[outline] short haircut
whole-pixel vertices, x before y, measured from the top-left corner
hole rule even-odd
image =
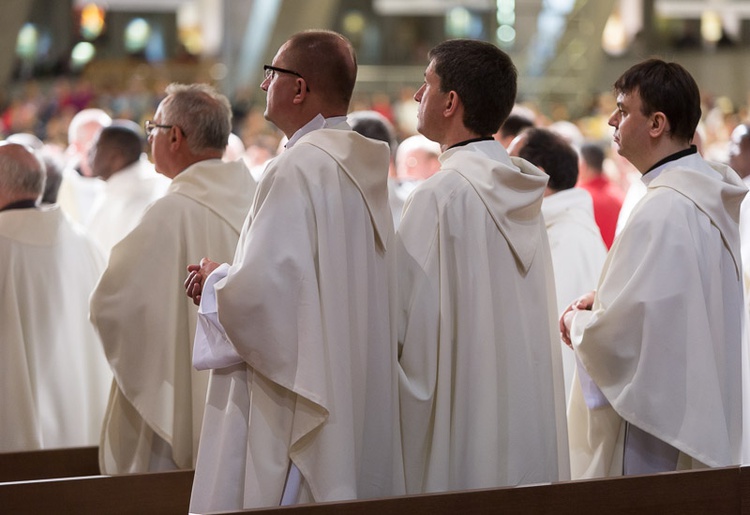
[[[534,121],[524,116],[514,114],[510,114],[500,128],[499,132],[502,137],[515,137],[525,129],[530,128],[534,126]]]
[[[212,87],[206,84],[181,84],[173,83],[166,87],[167,98],[163,102],[161,109],[162,118],[160,123],[178,126],[185,136],[189,147],[193,153],[200,153],[211,150],[224,151],[232,128],[232,111],[230,103],[226,96],[219,93]]]
[[[580,148],[580,157],[586,164],[590,168],[595,171],[603,171],[605,156],[604,149],[599,145],[595,143],[584,143]]]
[[[656,112],[663,112],[668,120],[671,132],[673,138],[690,142],[694,134],[701,117],[700,94],[699,89],[694,79],[686,69],[677,63],[672,62],[668,63],[660,59],[650,59],[630,67],[614,84],[614,88],[617,93],[631,94],[637,91],[642,103],[642,112],[646,117]]]
[[[44,149],[40,151],[40,156],[44,164],[46,175],[45,185],[41,200],[42,204],[53,204],[57,202],[58,193],[62,182],[64,163],[63,158]]]
[[[288,66],[303,76],[311,91],[319,92],[325,100],[338,107],[348,109],[355,85],[357,73],[357,63],[355,50],[349,41],[342,35],[332,31],[324,30],[310,30],[295,34],[287,41],[287,58],[289,62]]]
[[[440,89],[444,92],[456,91],[465,108],[463,123],[471,131],[484,136],[489,136],[497,132],[510,113],[515,102],[517,90],[517,70],[509,56],[491,43],[465,39],[456,39],[440,43],[429,52],[428,57],[434,64],[436,73],[440,80]]]
[[[115,121],[109,126],[102,129],[98,138],[97,147],[102,148],[111,149],[124,158],[127,166],[139,160],[144,148],[144,141],[142,136],[135,123],[129,124],[124,121]]]
[[[547,129],[539,128],[532,128],[524,131],[525,143],[521,148],[518,155],[535,165],[543,169],[549,177],[548,187],[555,192],[573,188],[577,182],[578,172],[578,157],[572,146],[562,137]]]
[[[380,141],[386,142],[389,146],[392,159],[395,158],[396,149],[398,145],[395,130],[392,124],[385,116],[378,112],[370,110],[353,111],[348,116],[348,122],[354,131],[366,137]]]
[[[0,189],[16,199],[39,199],[44,191],[45,179],[45,172],[44,165],[31,148],[22,145],[4,143],[8,145],[17,145],[21,152],[5,153],[0,153]],[[26,150],[32,158],[23,157],[21,148]]]

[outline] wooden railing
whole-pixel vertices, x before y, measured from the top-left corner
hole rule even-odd
[[[245,513],[303,515],[382,515],[428,515],[542,514],[566,515],[599,514],[735,514],[750,515],[750,467],[729,467],[654,475],[555,483],[543,485],[397,497],[364,501],[325,503],[292,507],[221,512],[225,515]],[[193,471],[108,476],[92,475],[98,473],[95,448],[85,448],[0,455],[0,514],[124,514],[157,515],[184,514],[188,512]],[[49,479],[39,480],[46,474]]]
[[[9,453],[0,453],[0,482],[83,476],[99,475],[98,452],[98,447],[83,447],[79,448],[70,448]]]

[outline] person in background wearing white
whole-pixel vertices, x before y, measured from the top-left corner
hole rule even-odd
[[[0,278],[0,361],[4,369],[0,377],[0,453],[67,447],[93,446],[98,442],[112,376],[97,336],[88,322],[88,299],[104,266],[104,258],[94,244],[56,205],[40,207],[39,200],[44,189],[45,175],[43,164],[29,148],[18,144],[0,143],[0,261],[4,265]]]

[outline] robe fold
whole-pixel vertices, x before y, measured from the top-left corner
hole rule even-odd
[[[400,353],[400,406],[407,492],[414,493],[520,485],[567,479],[569,472],[560,343],[556,320],[557,310],[551,257],[541,207],[548,176],[526,161],[510,157],[498,142],[478,142],[448,150],[440,158],[442,170],[421,184],[407,201],[397,237],[400,297],[399,331]]]
[[[194,468],[209,374],[192,369],[191,354],[197,316],[192,300],[186,297],[183,285],[187,265],[197,263],[206,255],[228,260],[233,255],[242,225],[254,196],[255,182],[242,162],[224,163],[219,160],[206,160],[190,166],[174,178],[165,195],[150,206],[137,226],[122,240],[113,247],[108,266],[91,297],[91,320],[99,334],[115,378],[100,443],[100,466],[104,473],[125,473],[176,468]]]
[[[302,484],[296,502],[314,502],[379,497],[403,493],[403,475],[398,429],[395,328],[391,323],[394,260],[389,251],[394,236],[386,185],[389,155],[387,145],[368,140],[342,124],[309,132],[270,163],[264,175],[227,276],[215,284],[219,320],[233,349],[239,363],[212,370],[191,502],[191,513],[280,505],[291,463],[301,472]]]

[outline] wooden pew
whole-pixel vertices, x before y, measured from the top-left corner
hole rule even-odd
[[[444,493],[362,501],[327,503],[294,507],[222,512],[226,515],[247,513],[277,515],[281,512],[290,515],[382,515],[427,515],[552,514],[556,515],[619,514],[735,514],[750,515],[750,467],[730,467],[726,468],[643,476],[557,483],[546,485]],[[187,513],[194,471],[172,472],[105,477],[73,478],[0,484],[0,512],[18,514],[54,513],[59,514],[119,514],[166,515]]]
[[[726,468],[670,473],[654,475],[556,483],[548,485],[455,492],[362,501],[327,503],[294,507],[248,510],[233,512],[219,512],[225,515],[237,515],[251,513],[258,515],[350,515],[443,515],[538,514],[571,515],[605,514],[610,515],[629,514],[734,515],[750,515],[750,467],[730,467]]]
[[[8,453],[0,453],[0,482],[17,481],[78,476],[100,475],[98,460],[98,447],[81,447]]]
[[[188,513],[194,470],[158,473],[125,475],[117,476],[102,476],[5,483],[0,484],[0,513],[18,515],[32,514],[119,515],[137,514],[142,515],[184,515]]]

